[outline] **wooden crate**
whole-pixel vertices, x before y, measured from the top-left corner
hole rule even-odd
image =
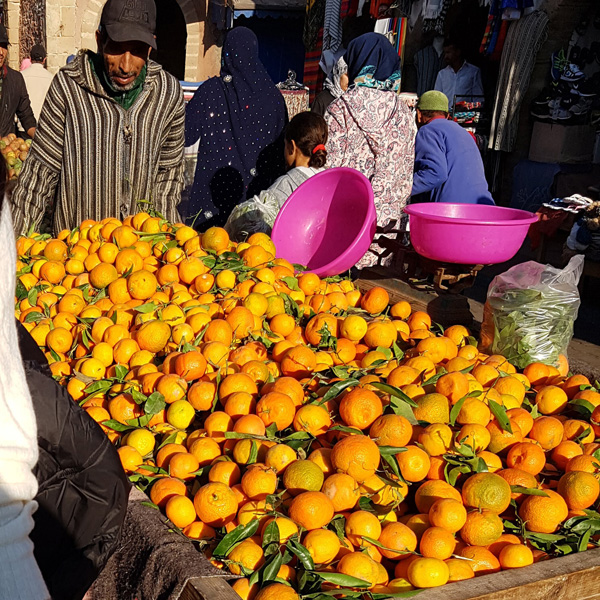
[[[429,590],[424,590],[417,595],[417,600],[600,600],[600,548],[563,557],[544,561],[524,568],[505,571]],[[238,596],[224,579],[216,578],[197,578],[188,580],[180,600],[239,600]]]

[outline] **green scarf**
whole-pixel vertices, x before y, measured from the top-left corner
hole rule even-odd
[[[116,101],[124,110],[128,110],[133,104],[141,92],[146,78],[147,70],[147,64],[144,65],[132,88],[126,92],[115,88],[106,73],[103,60],[101,56],[95,53],[90,53],[90,64],[94,73],[100,82],[107,95]]]

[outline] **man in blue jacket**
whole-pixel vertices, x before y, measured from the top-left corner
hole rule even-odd
[[[453,203],[494,204],[485,176],[481,155],[472,135],[455,122],[448,119],[448,98],[440,91],[428,91],[421,96],[417,105],[417,123],[419,128],[415,143],[415,162],[412,193],[412,202],[420,202],[427,201]]]

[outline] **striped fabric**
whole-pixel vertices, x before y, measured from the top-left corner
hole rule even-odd
[[[55,233],[63,229],[71,229],[85,219],[122,218],[139,211],[138,201],[146,200],[162,215],[175,222],[180,220],[177,209],[183,186],[184,121],[185,115],[182,90],[177,80],[152,61],[148,63],[147,75],[141,93],[129,110],[125,111],[112,99],[107,96],[91,68],[87,51],[81,51],[74,61],[59,71],[55,77],[47,95],[34,141],[12,198],[15,233],[24,233],[31,223],[38,227],[48,209],[53,215],[53,228]]]

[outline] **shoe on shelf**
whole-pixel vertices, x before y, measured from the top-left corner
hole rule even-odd
[[[586,115],[590,112],[592,105],[593,101],[588,99],[582,98],[578,103],[571,106],[569,110],[573,115],[578,116],[582,116]]]
[[[576,82],[572,84],[572,91],[581,97],[593,97],[597,95],[597,86],[594,82],[589,79],[580,82]]]
[[[573,117],[572,113],[568,110],[561,108],[557,108],[559,109],[554,110],[552,114],[552,120],[558,121],[562,124],[567,124],[568,121],[573,121]]]
[[[565,69],[560,76],[561,80],[569,82],[575,82],[579,81],[585,77],[584,73],[580,70],[578,66],[572,63],[568,63]]]
[[[532,105],[541,106],[547,105],[554,97],[554,93],[553,95],[546,87],[536,98],[532,100]]]
[[[550,116],[550,111],[548,105],[534,105],[529,113],[534,117],[541,120],[549,120],[551,115]]]
[[[553,81],[559,81],[564,70],[568,62],[565,57],[564,50],[561,49],[560,51],[556,51],[552,53],[551,58],[551,64],[550,69],[551,73],[551,77]]]

